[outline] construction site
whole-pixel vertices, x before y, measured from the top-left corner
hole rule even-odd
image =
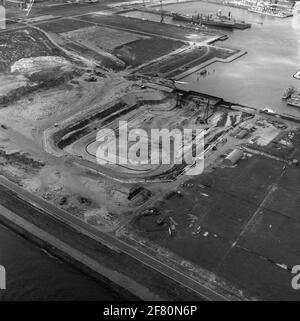
[[[124,7],[110,7],[105,3],[69,5],[58,7],[23,1],[8,10],[7,28],[0,31],[0,175],[30,193],[71,215],[87,227],[108,235],[176,270],[198,283],[230,300],[295,299],[297,295],[289,286],[290,269],[300,258],[297,246],[299,239],[299,203],[300,120],[234,103],[191,89],[188,83],[176,80],[189,73],[205,74],[205,66],[215,63],[228,63],[246,54],[247,48],[226,48],[225,33],[214,30],[130,18],[122,15]],[[100,144],[96,134],[102,129],[109,128],[118,136],[121,130],[119,121],[126,121],[129,129],[139,128],[148,133],[153,129],[199,129],[204,138],[204,158],[203,173],[195,175],[190,174],[198,163],[140,164],[100,164],[96,154]],[[166,287],[169,291],[151,287],[151,278],[143,286],[172,300],[172,286]],[[125,271],[128,277],[142,283],[138,269]],[[253,278],[259,279],[259,283],[252,283]],[[179,289],[176,298],[181,298]]]

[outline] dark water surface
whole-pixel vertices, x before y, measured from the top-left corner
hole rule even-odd
[[[100,301],[109,300],[120,300],[125,299],[113,289],[106,285],[86,276],[77,270],[55,258],[29,241],[0,225],[0,264],[6,268],[7,278],[7,290],[0,290],[0,301],[3,300],[96,300]]]

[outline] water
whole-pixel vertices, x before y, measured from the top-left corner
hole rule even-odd
[[[296,30],[292,25],[292,18],[281,19],[252,13],[242,9],[232,8],[216,4],[201,2],[192,2],[183,4],[165,5],[164,9],[177,12],[193,14],[197,12],[206,14],[216,13],[219,8],[226,15],[230,11],[232,16],[237,19],[252,23],[252,28],[245,30],[220,30],[229,35],[229,39],[223,42],[219,42],[215,45],[242,49],[248,51],[246,55],[231,63],[216,63],[207,68],[209,74],[197,80],[197,74],[188,75],[184,80],[191,83],[193,89],[223,98],[229,101],[243,104],[257,108],[269,107],[280,112],[300,116],[300,108],[288,107],[281,97],[283,92],[289,85],[293,85],[300,90],[300,81],[292,77],[300,68],[300,29]],[[151,19],[155,16],[144,13],[134,12],[125,14],[127,15]]]
[[[0,264],[6,268],[7,278],[7,290],[0,290],[0,301],[3,300],[96,300],[100,301],[109,300],[122,300],[124,298],[106,285],[95,281],[68,265],[53,257],[20,236],[0,225]]]

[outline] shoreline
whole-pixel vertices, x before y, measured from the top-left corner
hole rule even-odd
[[[50,260],[56,260],[67,267],[73,269],[79,273],[84,277],[86,277],[100,286],[105,286],[111,291],[117,293],[126,300],[131,301],[140,300],[136,297],[131,293],[124,288],[122,288],[115,283],[111,281],[97,273],[94,272],[85,265],[79,265],[78,261],[67,255],[64,252],[60,251],[41,239],[40,239],[24,229],[25,228],[18,226],[14,221],[4,218],[0,213],[0,227],[9,231],[19,236],[31,245],[36,247],[47,255]]]
[[[0,222],[45,249],[54,256],[59,258],[92,277],[113,285],[124,293],[131,300],[157,301],[166,300],[181,300],[184,298],[190,300],[204,300],[205,294],[197,292],[190,285],[186,286],[181,283],[178,279],[161,272],[159,267],[153,267],[149,264],[128,254],[126,250],[120,249],[108,241],[99,239],[98,235],[93,236],[89,230],[85,230],[81,227],[76,228],[72,223],[63,218],[54,218],[49,209],[43,208],[43,204],[38,204],[35,199],[32,200],[27,198],[27,192],[7,179],[2,179],[0,183],[0,188],[4,199],[16,198],[15,202],[5,207],[1,206],[0,218]],[[153,278],[160,280],[157,284],[153,284]],[[18,190],[23,190],[24,194],[15,191],[15,187]],[[6,185],[3,181],[7,181]]]
[[[103,266],[97,264],[97,262],[89,261],[87,257],[85,261],[81,259],[86,256],[80,252],[73,254],[65,243],[61,242],[57,239],[51,237],[51,235],[23,219],[14,213],[1,206],[0,207],[1,211],[0,216],[0,224],[15,233],[16,233],[37,246],[42,250],[46,251],[51,255],[60,260],[64,263],[69,265],[73,268],[94,280],[94,281],[104,283],[115,292],[119,292],[123,296],[130,301],[141,300],[142,298],[134,295],[123,286],[117,283],[110,277],[108,273],[114,274]],[[129,285],[125,281],[123,285]],[[60,243],[61,246],[57,245]]]

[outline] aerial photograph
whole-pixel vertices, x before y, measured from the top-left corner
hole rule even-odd
[[[205,301],[300,301],[300,1],[281,0],[0,0],[0,301],[92,301],[107,303],[99,306],[99,315],[135,318],[143,316],[194,316]],[[125,308],[129,302],[148,302],[144,310],[138,305]],[[171,305],[182,300],[185,304]]]

